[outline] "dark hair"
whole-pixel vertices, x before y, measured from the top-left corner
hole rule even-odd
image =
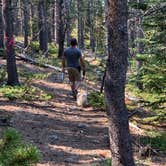
[[[76,46],[77,44],[77,39],[76,38],[72,38],[70,43],[72,47],[73,46]]]

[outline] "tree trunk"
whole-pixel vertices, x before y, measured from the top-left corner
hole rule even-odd
[[[137,40],[138,38],[137,45],[137,52],[139,55],[144,53],[144,43],[140,40],[144,38],[144,36],[142,26],[142,20],[140,16],[137,20],[137,25],[138,23],[137,28]],[[140,70],[143,64],[142,60],[138,58],[137,58],[136,62],[137,76],[137,81],[136,86],[141,90],[143,90],[143,84],[140,80],[141,78],[140,74]],[[144,3],[144,0],[138,0],[138,3]],[[140,10],[138,13],[141,14]]]
[[[2,0],[0,0],[0,49],[5,49],[4,48],[4,24],[3,20],[2,7]],[[2,50],[0,51],[0,55],[1,57],[1,52]]]
[[[106,24],[106,28],[105,26],[106,30],[106,54],[109,58],[109,55],[111,55],[111,36],[112,38],[111,34],[112,36],[111,31],[111,27],[109,19],[109,7],[108,0],[105,0],[105,10]]]
[[[125,85],[127,68],[128,46],[127,22],[127,0],[108,0],[108,24],[110,27],[109,32],[110,44],[111,48],[108,52],[109,54],[107,63],[107,67],[105,85],[105,98],[107,113],[108,113],[109,123],[110,146],[112,155],[112,166],[134,166],[133,154],[132,152],[131,137],[129,131],[128,117],[126,108],[125,103]]]
[[[140,80],[141,78],[140,74],[140,70],[143,64],[142,60],[138,58],[137,58],[136,62],[137,76],[137,81],[136,86],[141,90],[143,90],[143,85]],[[139,27],[137,27],[137,39],[139,40],[143,38],[144,37],[143,32],[141,26],[141,20],[139,20]],[[137,43],[137,50],[138,54],[143,54],[144,50],[144,46],[143,42],[139,41]]]
[[[54,19],[54,7],[52,9],[52,4],[51,2],[51,6],[50,5],[49,3],[48,17],[50,20],[49,22],[48,20],[48,43],[51,43],[52,41],[53,38],[54,40],[54,23],[53,25]],[[53,10],[50,10],[50,7],[51,7],[51,9]]]
[[[33,41],[37,40],[37,36],[36,38],[34,37],[38,35],[35,34],[38,33],[37,21],[36,14],[36,6],[34,6],[31,2],[30,7],[30,27],[31,37],[32,41]]]
[[[40,49],[47,57],[48,45],[48,36],[47,21],[47,15],[46,4],[47,2],[43,0],[40,0],[38,5],[39,19],[39,31],[40,29],[39,35],[39,39]]]
[[[5,28],[6,44],[6,48],[7,64],[7,71],[8,77],[7,84],[12,86],[17,85],[19,85],[19,83],[17,71],[15,55],[14,45],[14,41],[13,32],[14,32],[13,25],[13,20],[12,9],[11,11],[12,5],[11,7],[12,0],[4,0],[3,3],[4,6],[3,7],[4,16],[5,24]]]
[[[13,16],[14,22],[14,34],[17,36],[22,36],[23,34],[23,27],[22,16],[22,12],[23,12],[21,8],[21,2],[23,1],[19,0],[13,0],[12,2],[16,8],[13,12],[14,12],[14,18]]]
[[[82,0],[77,0],[77,5],[78,19],[78,47],[81,49],[85,48],[84,47],[84,24],[83,15],[82,17],[83,13],[83,9],[81,8],[82,6]]]
[[[95,43],[95,5],[93,4],[95,4],[94,0],[91,0],[90,3],[90,45],[93,53],[94,51],[95,53],[95,48],[96,44]]]
[[[28,20],[29,22],[28,15],[28,1],[27,0],[23,0],[23,7],[24,11],[23,9],[24,19],[24,47],[25,49],[28,45],[28,31],[29,27]]]
[[[70,0],[66,1],[68,0],[65,1],[66,16],[66,38],[67,46],[70,46],[71,34],[71,25],[70,10],[70,5],[71,1]]]
[[[54,3],[54,9],[53,7],[54,11],[54,36],[55,44],[58,44],[59,40],[58,35],[59,37],[59,5],[58,0],[55,0]]]
[[[64,45],[66,30],[66,24],[67,26],[66,21],[66,15],[65,4],[65,0],[62,0],[58,2],[58,14],[59,18],[58,29],[58,47],[59,45],[58,55],[59,59],[61,57],[64,51]]]

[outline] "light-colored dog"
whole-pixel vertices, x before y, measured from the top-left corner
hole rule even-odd
[[[88,101],[87,97],[88,95],[87,91],[83,90],[81,90],[77,95],[77,105],[83,107],[87,106],[88,102],[87,99]]]

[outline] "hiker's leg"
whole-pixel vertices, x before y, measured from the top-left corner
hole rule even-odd
[[[71,85],[71,90],[74,91],[75,89],[75,81],[71,81],[70,87]]]
[[[78,86],[76,82],[78,79],[78,75],[79,73],[77,69],[75,68],[68,68],[68,72],[69,76],[70,84],[73,95],[73,96],[76,100]]]
[[[80,86],[81,82],[81,67],[77,67],[75,73],[75,82],[76,80],[75,85],[75,89],[78,90]]]
[[[75,89],[78,90],[80,86],[81,82],[82,81],[76,81],[75,84]]]
[[[77,90],[75,86],[75,81],[74,81],[72,82],[71,83],[71,88],[73,96],[76,101],[77,98]]]

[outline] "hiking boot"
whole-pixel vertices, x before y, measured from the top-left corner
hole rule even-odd
[[[77,96],[78,92],[79,91],[75,90],[73,91],[72,91],[74,99],[77,100]]]

